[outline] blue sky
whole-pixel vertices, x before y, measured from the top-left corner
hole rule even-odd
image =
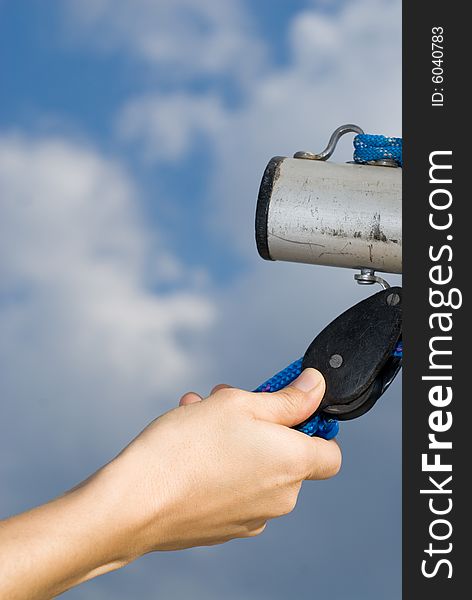
[[[0,512],[7,515],[43,501],[76,483],[116,453],[148,421],[172,406],[187,388],[205,392],[219,380],[250,389],[302,353],[320,328],[366,292],[353,284],[352,273],[319,267],[264,262],[258,257],[253,238],[254,207],[260,177],[269,157],[322,147],[333,128],[344,122],[356,122],[369,132],[401,135],[401,17],[399,0],[255,2],[236,0],[82,0],[13,2],[0,0],[0,285]],[[339,599],[399,598],[400,592],[400,401],[398,383],[368,416],[342,426],[343,471],[334,481],[305,485],[296,512],[274,523],[257,540],[230,543],[225,547],[149,556],[121,572],[101,578],[65,595],[73,599],[130,598],[285,599],[296,589],[300,599],[317,597],[309,582],[315,581],[319,595]],[[335,158],[348,161],[351,151],[346,140]]]

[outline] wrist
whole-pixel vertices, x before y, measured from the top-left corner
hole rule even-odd
[[[165,515],[169,502],[165,502],[164,491],[167,486],[163,484],[165,478],[160,477],[157,461],[154,461],[150,468],[146,469],[146,458],[137,448],[129,447],[98,471],[81,486],[70,492],[84,495],[84,501],[94,512],[97,525],[106,541],[103,558],[111,564],[123,566],[160,546],[161,537],[165,537],[164,524],[168,519]]]
[[[94,546],[93,551],[96,558],[97,568],[104,569],[104,572],[125,566],[144,553],[140,543],[141,517],[139,493],[136,483],[126,468],[126,463],[119,457],[103,467],[83,483],[64,495],[64,499],[75,505],[81,514],[87,515],[87,523],[84,530],[90,532],[95,540],[91,540]]]
[[[111,465],[107,465],[88,479],[60,497],[39,509],[49,510],[51,514],[51,527],[48,533],[49,537],[56,535],[61,542],[57,545],[60,550],[60,557],[52,557],[51,562],[60,561],[64,576],[59,593],[73,586],[126,565],[138,557],[132,546],[133,538],[130,525],[126,520],[122,508],[123,498]]]

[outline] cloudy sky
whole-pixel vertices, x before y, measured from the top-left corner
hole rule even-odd
[[[353,283],[351,272],[318,267],[264,262],[258,257],[253,238],[253,218],[259,180],[268,158],[302,149],[320,150],[336,125],[353,121],[369,132],[401,136],[401,17],[399,0],[257,0],[0,0],[0,429],[0,515],[6,516],[44,501],[72,486],[108,460],[153,417],[173,406],[188,388],[206,393],[213,384],[222,381],[250,389],[300,355],[320,328],[367,292]],[[125,569],[96,580],[64,595],[71,600],[133,599],[194,600],[284,600],[295,594],[300,600],[329,597],[338,600],[392,600],[400,597],[401,408],[398,382],[363,419],[343,425],[339,439],[344,451],[343,471],[333,481],[305,484],[295,513],[270,525],[261,537],[216,547],[148,556]],[[335,160],[349,160],[350,140],[343,142]]]

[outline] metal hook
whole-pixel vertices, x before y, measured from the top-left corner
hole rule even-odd
[[[329,159],[333,153],[339,140],[344,134],[352,132],[359,134],[364,134],[364,131],[358,126],[354,124],[346,124],[338,127],[332,134],[325,150],[318,154],[306,151],[299,151],[294,154],[294,158],[325,161]]]
[[[375,270],[368,268],[361,268],[359,273],[354,275],[354,279],[356,280],[358,284],[365,285],[371,285],[377,283],[384,289],[388,289],[391,287],[386,280],[375,274]]]

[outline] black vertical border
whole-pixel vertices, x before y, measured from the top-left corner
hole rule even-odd
[[[450,600],[469,597],[472,568],[468,568],[471,499],[468,495],[472,433],[470,414],[472,394],[467,384],[472,368],[470,362],[472,329],[467,291],[469,278],[472,236],[471,224],[472,195],[469,189],[469,175],[472,171],[472,145],[470,120],[466,111],[470,86],[471,25],[464,6],[457,2],[432,0],[426,2],[403,2],[403,125],[404,147],[403,200],[404,280],[404,339],[405,343],[403,389],[403,600]],[[434,333],[429,327],[428,316],[434,311],[429,304],[429,270],[432,264],[428,256],[429,246],[438,248],[448,242],[454,251],[452,261],[443,260],[441,264],[453,266],[453,279],[450,286],[460,288],[464,297],[461,309],[452,310],[452,376],[453,400],[446,410],[452,410],[453,422],[451,430],[438,436],[453,441],[452,450],[441,452],[441,460],[446,463],[448,456],[452,462],[452,495],[436,495],[437,507],[446,506],[446,497],[453,500],[452,511],[446,516],[453,528],[450,538],[441,542],[430,538],[429,525],[437,517],[430,512],[427,495],[420,494],[420,490],[428,487],[428,475],[421,470],[421,455],[428,451],[428,416],[434,408],[428,401],[428,392],[431,382],[422,381],[421,376],[427,374],[429,361],[429,340]],[[429,225],[429,195],[433,187],[429,182],[429,154],[436,150],[452,150],[452,184],[445,187],[453,193],[451,230],[446,232],[434,231]],[[444,31],[444,82],[436,86],[432,81],[432,27],[442,27]],[[443,563],[435,577],[427,578],[421,572],[422,561],[427,559],[430,572],[440,558],[451,560],[453,577],[448,579],[449,567]],[[433,87],[442,88],[445,106],[431,106]],[[451,553],[425,554],[430,542],[438,549],[444,550],[452,543]],[[444,480],[446,473],[437,473],[438,481]],[[447,532],[445,527],[435,529],[436,533]],[[445,240],[447,234],[452,234],[453,240]]]

